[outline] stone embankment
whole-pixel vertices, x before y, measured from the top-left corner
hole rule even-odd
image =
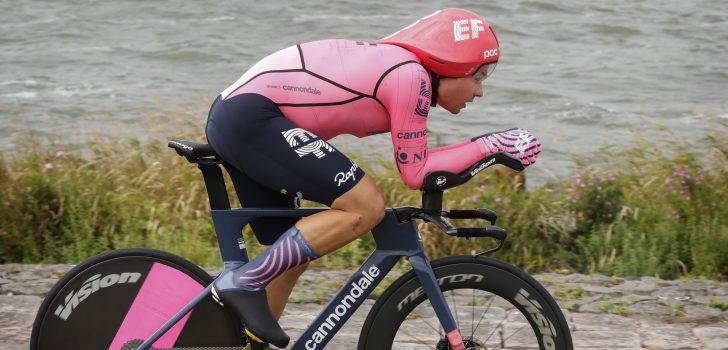
[[[562,275],[549,273],[535,276],[556,298],[564,310],[571,327],[575,348],[596,350],[601,349],[728,349],[728,283],[698,280],[664,280],[652,277],[618,278],[596,275]],[[0,350],[27,349],[33,321],[43,297],[58,279],[69,269],[70,265],[0,265]],[[315,317],[321,309],[320,302],[331,297],[351,273],[350,271],[318,271],[305,273],[292,298],[281,323],[293,337],[297,336]],[[361,327],[373,300],[368,300],[326,348],[335,349],[355,347]],[[425,333],[431,333],[430,329],[421,329]]]

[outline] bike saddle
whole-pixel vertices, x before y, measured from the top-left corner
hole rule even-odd
[[[176,140],[170,140],[168,143],[168,147],[173,148],[180,156],[184,156],[190,163],[197,163],[204,159],[208,159],[219,160],[219,157],[209,144],[203,144],[190,141]]]

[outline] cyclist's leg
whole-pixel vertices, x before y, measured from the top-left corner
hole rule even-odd
[[[344,155],[313,134],[298,127],[285,118],[274,103],[262,96],[250,94],[237,96],[228,103],[217,103],[213,106],[207,131],[210,143],[222,158],[244,172],[257,182],[273,190],[333,206],[339,197],[343,197],[333,208],[301,224],[309,227],[305,236],[314,237],[323,234],[327,237],[343,234],[346,239],[328,246],[321,244],[322,253],[326,253],[358,237],[380,220],[384,212],[383,198],[372,180],[365,177],[363,171]],[[278,239],[270,249],[247,264],[217,280],[215,286],[224,302],[231,304],[255,335],[259,335],[275,344],[286,344],[288,339],[277,324],[267,305],[264,287],[283,272],[318,257],[317,253],[306,240],[297,227],[293,226]],[[374,194],[373,198],[364,199],[364,193]],[[326,232],[315,232],[318,228]]]
[[[271,311],[276,319],[280,319],[287,304],[289,298],[299,277],[303,274],[308,266],[308,264],[305,264],[288,270],[273,280],[266,288],[267,297]]]
[[[332,209],[303,218],[296,225],[306,240],[317,253],[322,256],[334,251],[368,232],[381,221],[384,215],[385,201],[381,190],[370,176],[365,175],[362,180],[351,189],[336,199],[331,205]]]
[[[283,220],[279,218],[258,220],[252,224],[254,233],[266,250],[288,228],[294,225],[299,229],[306,240],[321,257],[349,243],[358,237],[368,232],[380,221],[384,211],[384,203],[383,196],[376,183],[366,174],[363,179],[349,191],[335,200],[331,206],[332,210],[325,211],[308,217],[295,223],[297,219]],[[276,278],[265,288],[270,308],[276,319],[280,319],[291,293],[298,279],[309,265],[305,264],[288,270]],[[266,189],[251,190],[249,187],[258,185],[252,181],[243,181],[244,175],[232,175],[240,172],[231,167],[227,167],[239,196],[246,197],[240,199],[244,206],[257,208],[286,207],[287,202],[293,203],[290,197],[274,202],[275,198],[279,198],[280,193],[269,193],[266,200],[259,201],[260,196],[253,191],[265,191]]]
[[[239,200],[243,207],[252,208],[291,208],[298,207],[298,198],[289,196],[272,190],[259,184],[239,170],[230,164],[224,163],[224,167],[230,176]],[[297,280],[306,269],[309,264],[305,264],[284,272],[265,288],[272,313],[278,320],[281,316]],[[278,237],[296,223],[300,218],[263,218],[253,221],[251,225],[253,232],[265,251],[278,239]]]

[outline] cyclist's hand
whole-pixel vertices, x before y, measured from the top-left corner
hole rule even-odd
[[[535,162],[541,150],[541,144],[532,133],[527,130],[520,128],[515,128],[504,131],[482,135],[481,138],[491,153],[502,152],[506,152],[519,159],[525,168]]]

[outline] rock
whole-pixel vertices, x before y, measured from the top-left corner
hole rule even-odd
[[[643,276],[639,278],[639,281],[657,286],[664,286],[670,283],[670,281],[663,280],[663,279],[651,276]]]
[[[642,317],[667,317],[672,316],[673,312],[672,308],[666,305],[660,303],[652,302],[641,302],[626,306],[627,314],[631,316]]]
[[[719,323],[728,321],[728,310],[720,310],[720,306],[728,304],[728,284],[709,281],[668,281],[653,277],[614,278],[601,275],[591,275],[546,273],[536,276],[552,291],[561,294],[560,306],[569,310],[564,312],[573,336],[576,349],[602,350],[613,349],[626,350],[669,349],[728,349],[728,323]],[[15,265],[0,265],[0,293],[14,296],[0,295],[0,350],[27,349],[32,323],[43,296],[61,276],[71,269],[71,265]],[[281,325],[294,337],[302,332],[325,307],[319,303],[325,302],[339,290],[353,271],[349,270],[332,271],[312,270],[302,276],[281,321]],[[502,339],[509,348],[530,348],[534,340],[517,334],[511,339],[506,338],[529,324],[516,309],[502,298],[495,298],[479,328],[497,330],[487,346],[494,349]],[[364,304],[344,326],[327,348],[355,348],[360,330],[374,300],[366,299]],[[407,322],[408,331],[425,338],[439,339],[439,335],[430,328],[416,322]],[[458,308],[456,317],[469,322],[477,308]],[[459,305],[469,305],[473,296],[454,294],[448,301],[457,301]],[[439,324],[432,310],[423,309],[420,316],[434,326]],[[415,342],[394,348],[409,349],[421,348]],[[219,274],[220,268],[206,269],[212,275]]]
[[[713,294],[716,295],[724,296],[728,296],[728,283],[722,282],[724,283],[720,283],[720,284],[717,288],[713,290]]]
[[[728,349],[728,325],[723,324],[719,326],[712,326],[700,327],[693,329],[693,333],[706,345],[707,349],[714,350],[723,350]]]
[[[642,295],[650,295],[658,289],[654,283],[645,282],[641,280],[631,280],[626,282],[614,287],[614,288],[623,292],[623,294]]]
[[[573,325],[571,323],[571,313],[569,310],[562,308],[560,309],[569,327],[569,329],[573,329]]]
[[[14,295],[36,295],[43,296],[54,286],[58,279],[44,279],[28,280],[21,282],[15,282],[6,284],[0,287],[2,294],[7,294],[11,293]]]
[[[593,295],[595,294],[618,295],[624,294],[619,290],[614,288],[606,287],[598,285],[597,285],[586,284],[581,286],[582,289],[585,293]]]
[[[571,322],[577,331],[616,331],[636,329],[637,323],[633,320],[626,317],[615,315],[594,314],[586,313],[571,313]]]
[[[30,332],[37,310],[40,306],[42,299],[36,296],[0,296],[0,349],[6,349],[10,350],[19,349],[27,349],[30,338]]]
[[[578,310],[581,313],[592,313],[599,314],[604,313],[600,304],[596,302],[589,302],[591,303],[586,303],[580,306]]]
[[[12,275],[12,280],[16,282],[20,282],[38,280],[36,279],[42,278],[42,275],[35,273],[37,272],[29,271],[21,271],[23,272],[16,273]]]
[[[672,325],[660,325],[658,326],[641,327],[638,331],[641,337],[643,346],[648,349],[653,350],[701,349],[699,341],[692,333],[690,328]]]
[[[626,347],[641,348],[641,341],[638,334],[630,330],[620,330],[618,331],[576,331],[572,332],[573,343],[575,348],[595,348]]]
[[[0,295],[0,328],[9,327],[31,327],[37,311],[43,299],[37,296],[10,296]]]
[[[654,297],[659,300],[689,300],[693,298],[686,290],[682,290],[675,286],[670,286],[668,287],[664,287],[656,290],[652,295]]]
[[[691,299],[692,302],[704,305],[713,307],[719,310],[718,305],[723,305],[728,306],[728,296],[707,295],[709,296],[698,296]]]
[[[620,299],[627,302],[628,303],[633,303],[649,301],[653,301],[656,299],[652,296],[648,295],[640,295],[630,294],[622,297]]]
[[[607,285],[616,283],[616,281],[621,281],[621,279],[609,277],[599,274],[586,275],[582,274],[571,274],[567,275],[551,274],[547,274],[553,279],[561,282],[565,282],[585,284],[602,284]]]
[[[722,317],[722,312],[718,309],[712,308],[707,306],[699,305],[688,305],[681,309],[681,314],[677,315],[676,320],[680,322],[688,322],[699,323],[703,324],[708,323],[719,322]]]
[[[0,350],[21,350],[28,349],[29,344],[30,340],[30,333],[28,329],[24,327],[4,327],[0,329]]]
[[[689,295],[694,297],[695,296],[708,295],[708,291],[711,286],[708,282],[704,281],[696,280],[684,282],[677,285],[677,289],[684,292]]]
[[[311,314],[307,315],[288,315],[282,318],[280,322],[281,327],[287,331],[296,329],[302,332],[315,320],[316,314]]]
[[[579,312],[581,307],[582,303],[578,301],[559,301],[558,304],[559,304],[561,308],[568,310],[572,312]]]
[[[599,302],[605,297],[602,295],[595,295],[593,296],[587,296],[580,299],[567,301],[559,301],[558,303],[562,308],[571,312],[589,312],[600,313],[598,306],[599,306]]]
[[[60,278],[73,268],[76,265],[62,264],[56,264],[54,265],[49,265],[44,268],[45,273],[47,278]]]

